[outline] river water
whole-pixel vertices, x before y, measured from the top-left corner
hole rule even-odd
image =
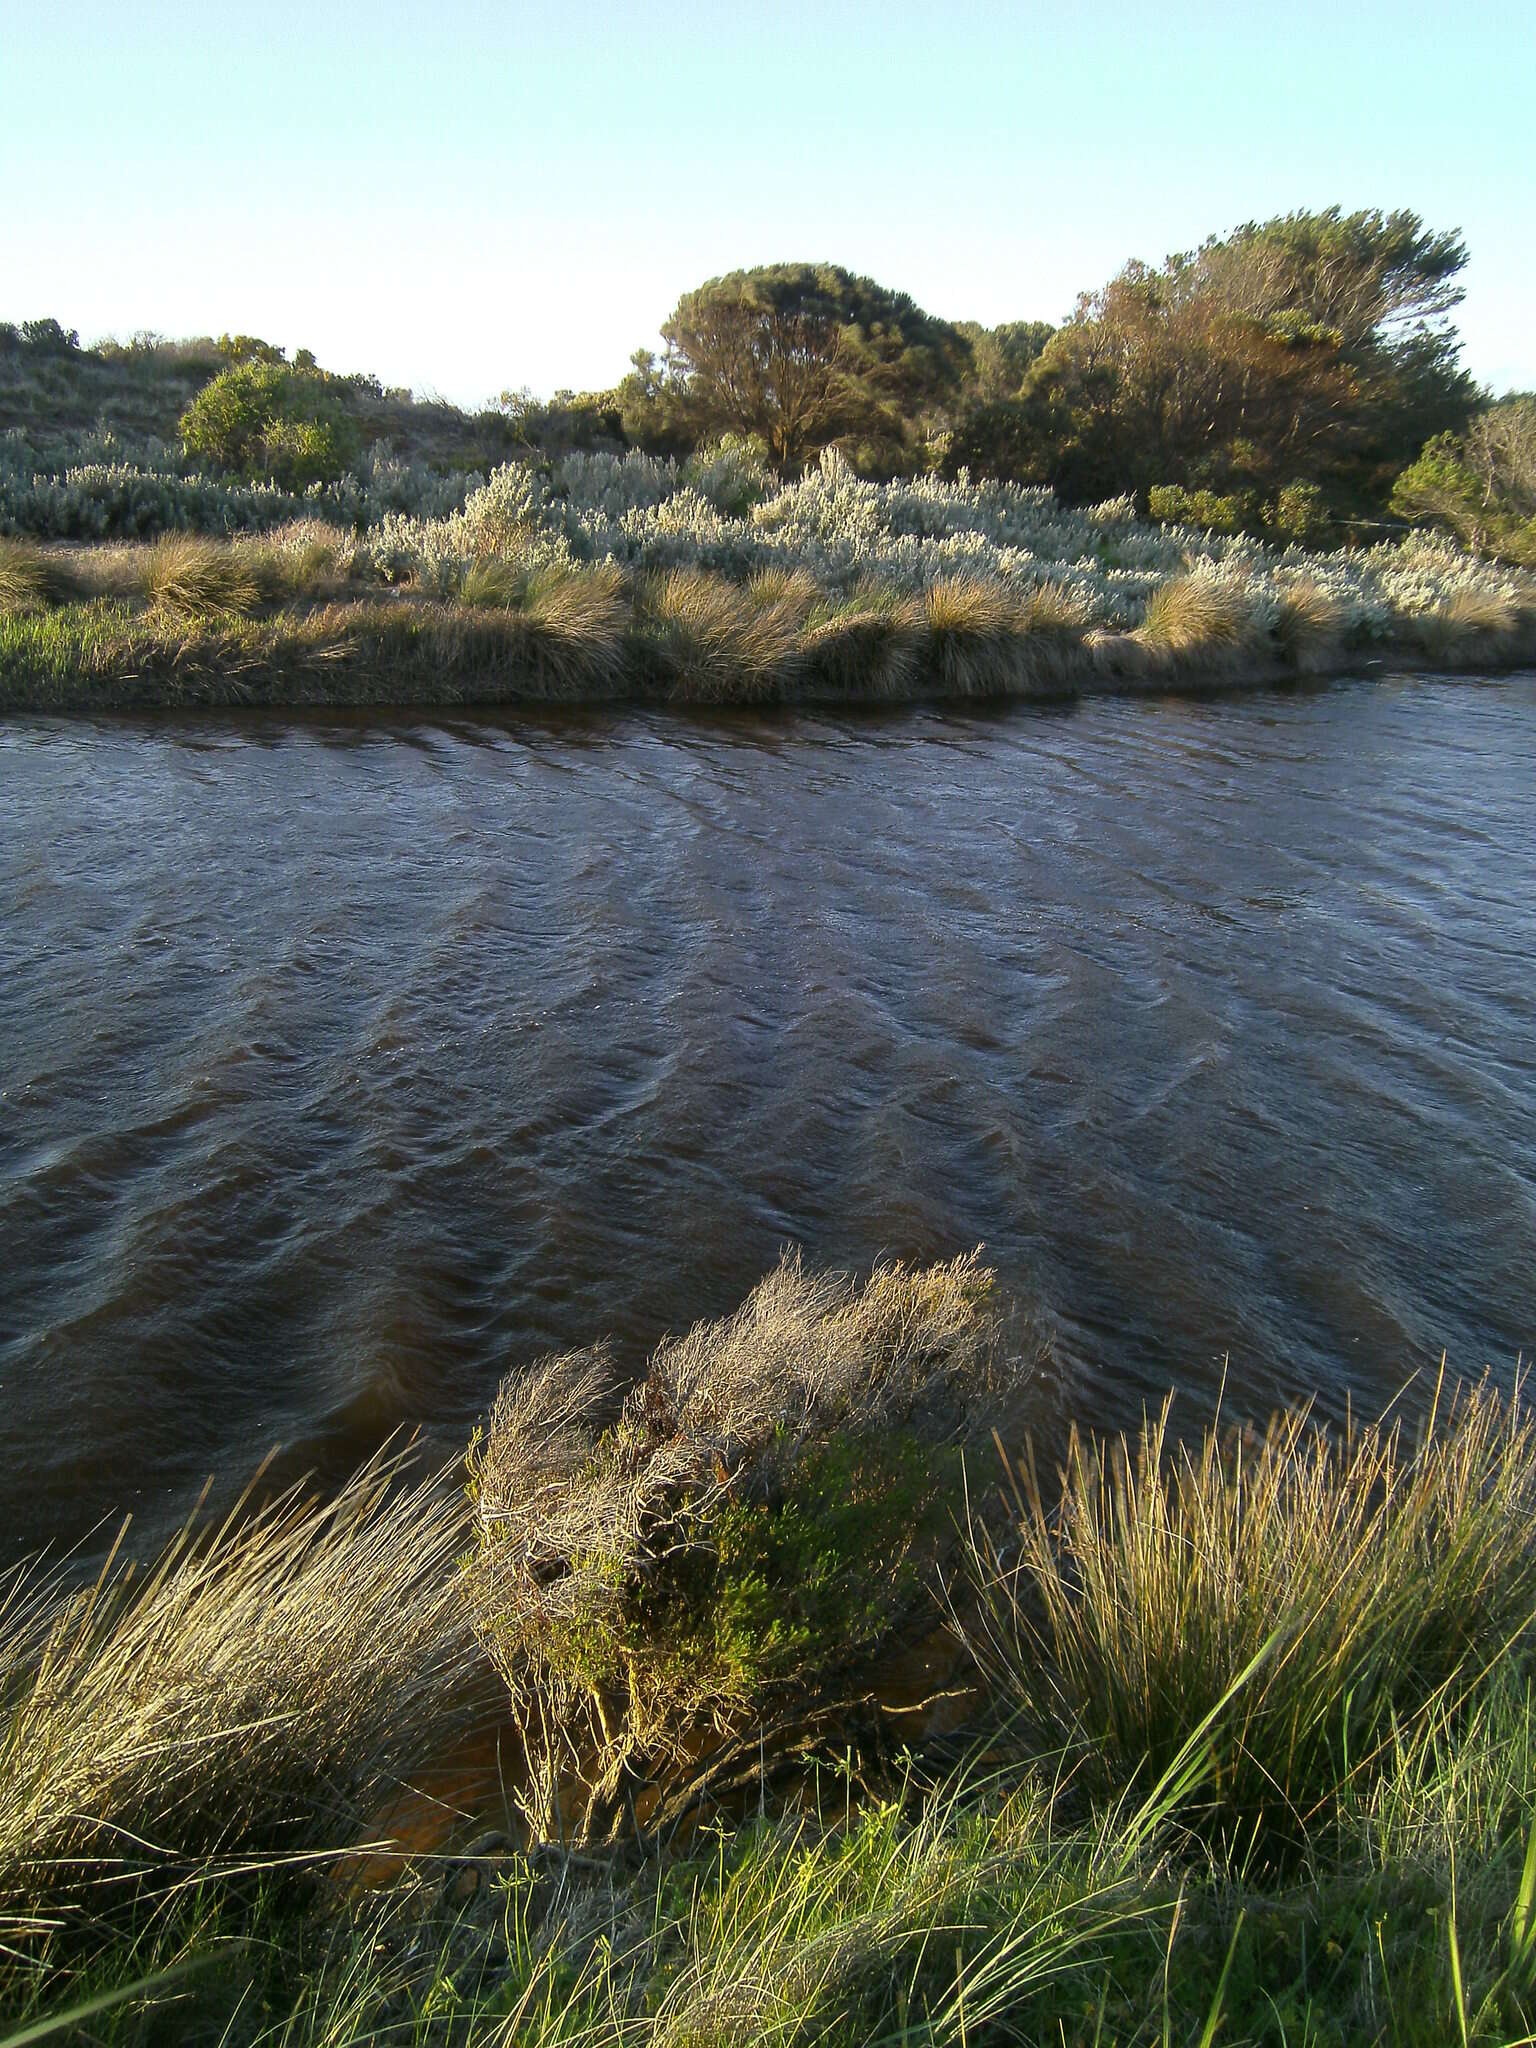
[[[290,1467],[339,1475],[400,1424],[457,1445],[509,1369],[608,1332],[635,1363],[662,1332],[731,1309],[787,1243],[826,1263],[941,1256],[983,1242],[1027,1333],[1050,1336],[1041,1410],[1119,1426],[1174,1384],[1197,1420],[1226,1370],[1229,1402],[1256,1416],[1297,1395],[1374,1411],[1445,1349],[1455,1369],[1509,1376],[1536,1343],[1536,677],[1482,683],[1378,680],[1294,695],[859,718],[220,719],[0,723],[0,1555],[81,1537],[122,1510],[150,1537],[178,1521],[210,1472],[232,1484],[277,1444]]]

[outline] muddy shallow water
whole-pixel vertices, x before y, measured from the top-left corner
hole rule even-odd
[[[1102,700],[1074,708],[854,717],[252,718],[0,722],[0,1555],[80,1535],[123,1508],[151,1535],[177,1520],[211,1471],[242,1478],[269,1448],[339,1473],[402,1422],[459,1443],[503,1374],[545,1349],[612,1332],[636,1362],[661,1332],[731,1308],[789,1242],[830,1263],[938,1256],[984,1241],[1009,1293],[1054,1342],[1041,1404],[1097,1424],[1131,1421],[1172,1382],[1203,1413],[1227,1364],[1228,1399],[1254,1414],[1297,1394],[1373,1410],[1445,1348],[1454,1368],[1510,1375],[1536,1324],[1536,677],[1384,682],[1201,703]]]

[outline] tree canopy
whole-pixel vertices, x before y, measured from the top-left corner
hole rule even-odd
[[[1536,567],[1536,395],[1512,394],[1477,417],[1463,437],[1448,433],[1431,438],[1416,461],[1397,478],[1392,495],[1392,508],[1406,518],[1442,526],[1473,552],[1492,554],[1526,566]]]
[[[956,389],[969,363],[970,347],[956,326],[925,313],[907,296],[833,265],[797,263],[733,272],[686,294],[661,330],[668,347],[667,374],[693,420],[705,431],[759,436],[778,468],[796,470],[831,443],[852,442],[873,466],[899,456],[921,428],[924,416]]]
[[[1412,212],[1345,214],[1334,208],[1251,223],[1154,268],[1133,262],[1104,288],[1081,299],[1073,317],[1048,343],[1026,378],[1017,437],[1034,447],[1032,474],[1077,501],[1168,485],[1233,493],[1256,509],[1294,483],[1315,483],[1340,512],[1356,515],[1383,508],[1395,474],[1431,434],[1463,427],[1477,400],[1476,387],[1457,364],[1458,342],[1445,318],[1462,296],[1457,280],[1467,255],[1459,235],[1430,231]]]

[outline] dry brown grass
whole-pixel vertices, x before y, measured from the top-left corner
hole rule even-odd
[[[1226,656],[1239,652],[1252,641],[1253,629],[1249,604],[1241,589],[1198,573],[1169,579],[1149,596],[1142,624],[1134,630],[1136,639],[1159,660],[1188,660]]]
[[[189,535],[172,535],[161,540],[148,551],[143,563],[144,593],[150,603],[168,617],[190,621],[226,614],[246,616],[255,611],[264,596],[259,563],[252,551]]]
[[[54,1579],[24,1573],[12,1580],[0,1608],[0,1916],[23,1917],[42,1900],[52,1912],[176,1875],[197,1858],[265,1856],[316,1843],[346,1844],[358,1820],[486,1702],[486,1675],[451,1567],[466,1538],[466,1511],[456,1479],[440,1477],[403,1489],[401,1459],[382,1458],[365,1468],[328,1503],[292,1491],[261,1510],[240,1510],[211,1534],[190,1529],[145,1570],[112,1560],[92,1587],[71,1592]]]
[[[801,621],[810,604],[799,592],[777,591],[771,578],[758,593],[695,569],[674,569],[640,595],[640,626],[674,701],[699,704],[762,703],[783,696],[791,689],[801,666]]]

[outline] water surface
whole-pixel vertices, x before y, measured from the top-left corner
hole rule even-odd
[[[945,1255],[983,1241],[1011,1295],[1054,1334],[1041,1400],[1093,1423],[1125,1423],[1173,1382],[1201,1409],[1227,1366],[1229,1397],[1254,1414],[1298,1394],[1374,1409],[1443,1350],[1466,1372],[1536,1350],[1536,677],[1485,683],[1381,682],[1209,703],[1098,701],[1073,709],[697,723],[675,718],[51,721],[0,724],[0,1555],[81,1533],[119,1509],[152,1534],[178,1519],[210,1471],[243,1476],[271,1446],[337,1474],[401,1423],[457,1444],[506,1370],[609,1331],[636,1363],[661,1332],[731,1308],[789,1242],[830,1263]]]

